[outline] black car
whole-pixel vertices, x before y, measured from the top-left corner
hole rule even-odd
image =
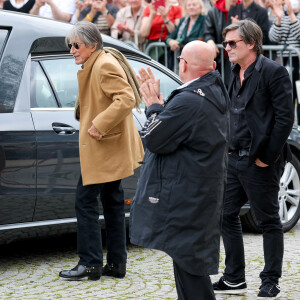
[[[1,10],[0,15],[0,243],[7,243],[13,240],[37,235],[41,236],[77,230],[74,206],[75,193],[79,172],[78,134],[79,124],[74,117],[74,109],[77,93],[77,73],[78,67],[64,42],[64,38],[72,25],[66,23],[23,14],[13,13]],[[291,229],[299,219],[300,211],[299,199],[300,183],[300,132],[295,126],[289,140],[293,153],[293,162],[286,165],[285,171],[282,177],[280,195],[281,215],[285,230]],[[116,48],[126,56],[134,69],[150,66],[156,77],[161,79],[162,92],[165,98],[177,87],[181,84],[179,77],[141,52],[126,44],[107,36],[103,36],[104,45]],[[127,217],[129,215],[130,201],[134,194],[139,170],[136,174],[122,181],[125,193]],[[252,230],[257,230],[254,216],[249,206],[245,206],[241,212],[245,224]],[[133,111],[137,127],[139,131],[145,119],[144,114]]]

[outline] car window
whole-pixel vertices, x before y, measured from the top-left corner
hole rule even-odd
[[[177,88],[180,84],[172,78],[170,77],[165,73],[164,73],[160,70],[152,66],[150,66],[150,67],[156,79],[160,78],[160,84],[161,92],[163,95],[164,99],[168,99],[167,98],[173,90]],[[131,65],[137,74],[138,74],[138,70],[142,67],[146,69],[149,65],[146,64],[141,62],[129,59],[129,61]],[[145,108],[144,104],[142,104],[141,108]]]
[[[77,74],[78,70],[82,66],[76,65],[73,58],[64,58],[60,59],[43,60],[41,63],[47,74],[58,97],[61,107],[74,107],[76,100],[78,91]]]
[[[58,107],[55,97],[47,79],[41,67],[38,62],[32,62],[31,73],[31,93],[30,97],[31,105],[32,108],[39,108]]]

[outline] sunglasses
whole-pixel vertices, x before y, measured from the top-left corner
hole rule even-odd
[[[180,62],[180,59],[184,60],[185,63],[188,64],[186,60],[182,57],[181,56],[177,56],[176,58],[178,63]]]
[[[77,42],[73,43],[68,43],[68,46],[71,51],[72,47],[74,47],[77,51],[79,49],[80,45],[84,44],[85,43],[80,43]]]
[[[237,47],[237,43],[241,41],[244,41],[242,40],[239,40],[235,41],[224,41],[223,40],[222,45],[225,50],[228,44],[230,47],[230,48],[235,49]]]

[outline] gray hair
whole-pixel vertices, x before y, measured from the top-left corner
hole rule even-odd
[[[80,21],[75,24],[72,29],[68,32],[66,36],[65,41],[66,44],[70,43],[70,41],[75,39],[78,38],[88,47],[93,47],[96,43],[97,45],[96,51],[103,48],[103,43],[101,35],[99,30],[96,25],[90,22],[84,21]]]
[[[263,35],[262,31],[255,21],[249,18],[248,19],[242,20],[235,23],[233,23],[225,28],[224,29],[222,33],[224,40],[226,36],[226,35],[229,31],[238,30],[238,32],[241,38],[246,44],[250,44],[254,43],[255,44],[254,48],[253,48],[255,52],[259,55],[263,53],[262,43],[263,39]]]

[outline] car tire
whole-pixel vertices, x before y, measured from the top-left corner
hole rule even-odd
[[[279,212],[283,227],[284,232],[290,231],[297,223],[300,217],[300,176],[300,163],[298,158],[293,154],[291,162],[286,163],[283,173],[280,180],[280,190],[278,195],[278,199],[280,208]],[[258,226],[257,221],[254,214],[254,212],[251,208],[245,215],[241,216],[241,219],[243,230],[246,231],[258,233],[262,232]]]

